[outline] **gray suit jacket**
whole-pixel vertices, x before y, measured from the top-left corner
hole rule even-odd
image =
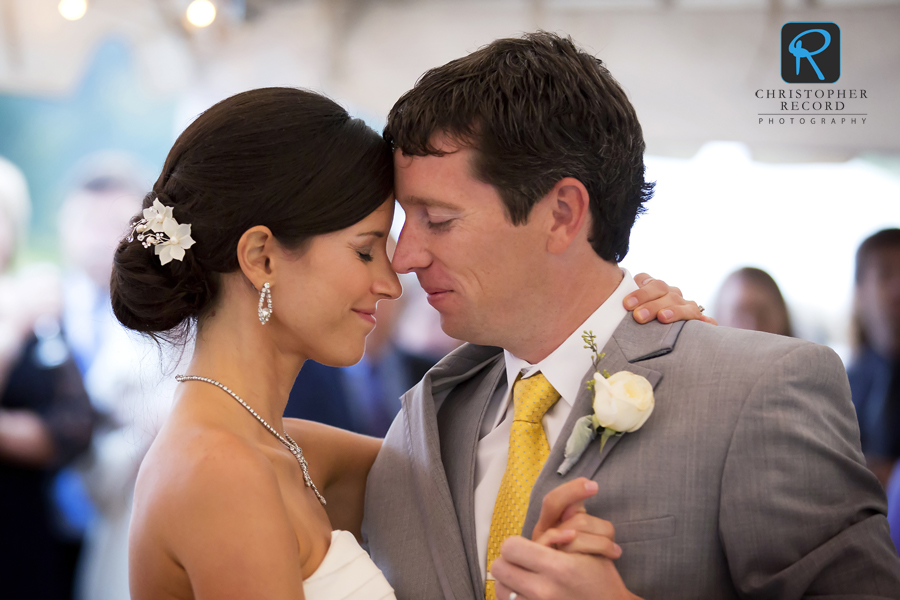
[[[838,357],[827,348],[794,339],[707,325],[700,322],[639,325],[628,315],[605,346],[602,367],[611,373],[627,370],[646,377],[654,386],[656,410],[641,430],[610,440],[601,452],[597,438],[565,478],[556,473],[575,420],[591,412],[591,394],[583,390],[533,490],[523,535],[530,536],[546,493],[565,481],[582,476],[598,481],[601,491],[585,504],[589,513],[613,522],[623,553],[616,566],[629,590],[647,599],[790,598],[900,598],[900,560],[889,536],[884,492],[864,464],[846,374]],[[492,392],[505,374],[502,350],[466,344],[446,357],[403,397],[403,406],[369,475],[363,530],[371,555],[395,588],[399,600],[456,600],[484,598],[473,516],[475,453],[480,427]]]

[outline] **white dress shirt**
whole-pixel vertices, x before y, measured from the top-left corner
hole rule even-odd
[[[510,390],[519,374],[526,378],[541,372],[562,397],[543,417],[542,424],[551,449],[556,442],[576,400],[581,382],[592,363],[592,353],[583,347],[582,332],[589,329],[595,335],[597,347],[602,350],[627,312],[623,306],[623,299],[638,288],[628,271],[623,268],[623,280],[609,298],[555,350],[543,360],[533,365],[504,350],[507,376],[498,386],[492,397],[483,422],[476,451],[474,506],[476,536],[479,560],[483,578],[486,573],[486,559],[493,511],[507,464],[509,439],[514,413]]]

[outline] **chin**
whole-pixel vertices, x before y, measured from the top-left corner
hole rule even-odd
[[[340,346],[332,348],[323,349],[314,356],[310,356],[309,358],[324,365],[334,367],[346,367],[354,365],[362,359],[365,349],[364,337],[357,343],[347,343],[345,339]]]
[[[486,336],[484,331],[479,331],[477,327],[473,327],[471,323],[459,318],[459,316],[451,317],[442,313],[441,318],[441,328],[445,334],[455,339],[470,343],[482,345],[494,345],[483,340]]]

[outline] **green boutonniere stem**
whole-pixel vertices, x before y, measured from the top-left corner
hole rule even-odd
[[[598,371],[600,361],[605,357],[605,353],[601,353],[598,348],[596,342],[596,338],[591,330],[587,330],[583,332],[582,338],[585,344],[584,348],[588,349],[592,351],[592,357],[593,369],[596,373]],[[593,392],[594,381],[592,379],[587,382],[587,388]],[[607,370],[605,368],[601,373],[607,380],[610,376]]]
[[[617,433],[616,431],[606,428],[601,435],[600,452],[602,452],[605,445],[607,441]]]

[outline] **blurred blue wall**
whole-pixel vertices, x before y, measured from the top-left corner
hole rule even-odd
[[[50,258],[55,257],[55,213],[66,191],[67,179],[74,164],[85,155],[100,150],[112,149],[131,153],[147,167],[147,189],[158,173],[173,141],[174,98],[151,97],[139,78],[132,51],[127,42],[119,39],[108,39],[100,44],[83,79],[71,95],[64,97],[40,97],[0,95],[0,154],[20,167],[28,180],[33,204],[31,231],[27,253],[33,257]]]

